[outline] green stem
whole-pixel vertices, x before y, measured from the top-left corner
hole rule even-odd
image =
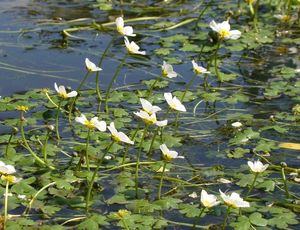
[[[283,179],[285,192],[286,193],[286,197],[289,198],[290,196],[290,192],[289,194],[287,182],[285,174],[285,169],[283,166],[281,169],[281,174]]]
[[[126,223],[123,218],[121,220],[126,230],[130,230],[129,229]]]
[[[255,183],[259,173],[257,172],[256,171],[255,176],[251,185],[249,188],[248,193],[247,191],[246,198],[248,196],[254,187]]]
[[[110,91],[112,86],[118,75],[123,66],[126,59],[128,55],[128,53],[126,53],[120,63],[115,72],[115,73],[111,79],[111,81],[110,81],[106,92],[105,103],[105,109],[107,114],[109,113],[108,104],[108,99],[110,95]]]
[[[86,163],[88,171],[90,171],[89,158],[88,150],[89,146],[90,136],[90,129],[88,129],[87,139],[86,144],[85,152],[86,156]]]
[[[151,86],[148,92],[148,94],[146,98],[149,98],[152,94],[152,92],[155,86],[159,79],[159,78],[158,76]]]
[[[225,230],[227,222],[228,217],[230,212],[230,208],[228,205],[227,211],[225,215],[224,221],[223,224],[222,230]]]
[[[55,126],[56,136],[58,140],[62,139],[60,138],[59,129],[59,115],[61,104],[62,101],[60,99],[59,101],[56,113],[56,120],[55,124],[56,124]]]
[[[96,76],[96,91],[98,98],[99,103],[98,108],[98,112],[100,109],[102,99],[100,87],[100,82],[99,77],[100,73],[101,72],[97,71]],[[111,40],[106,47],[99,61],[98,66],[99,67],[101,67],[103,61],[107,53],[114,41],[116,37],[116,35],[114,35]]]
[[[164,161],[164,163],[160,179],[159,189],[158,190],[157,199],[160,200],[161,198],[161,192],[163,181],[163,177],[165,172],[166,164],[167,166],[167,161]]]
[[[183,101],[185,97],[187,92],[193,83],[193,82],[195,79],[197,75],[196,73],[195,73],[192,78],[188,83],[184,92],[181,97],[180,101],[183,102]],[[178,110],[176,113],[175,126],[178,127],[178,122],[180,113],[179,112]]]
[[[160,128],[164,129],[162,128],[164,127],[157,127],[155,131],[154,132],[153,137],[151,141],[149,149],[147,155],[151,154],[151,153],[155,140],[156,137]],[[171,108],[169,107],[162,120],[164,120],[168,117],[169,111],[170,113]]]
[[[221,43],[221,41],[218,41],[214,56],[214,63],[215,73],[219,81],[222,82],[223,80],[220,75],[218,68],[217,59],[218,59],[217,56],[218,58],[218,53]]]
[[[87,79],[90,73],[88,70],[86,74],[84,77],[77,88],[77,90],[76,90],[78,94],[76,97],[74,97],[71,103],[69,108],[69,112],[68,116],[69,124],[71,121],[72,111],[77,100],[79,96],[80,91],[83,85]]]
[[[130,145],[127,145],[124,151],[122,162],[121,164],[123,165],[125,162],[126,157],[129,149]],[[138,134],[139,127],[139,125],[134,132],[131,138],[131,140],[135,141],[134,140],[134,137],[135,139],[137,132]]]
[[[43,143],[42,150],[42,154],[44,158],[44,161],[47,162],[47,153],[46,149],[48,142],[48,140],[51,132],[48,128],[47,134],[45,138],[44,145]]]
[[[8,215],[8,194],[9,186],[9,182],[10,181],[6,180],[5,195],[5,199],[4,210],[5,214],[4,212],[4,230],[6,227],[6,223]]]
[[[96,169],[95,169],[91,179],[89,183],[88,189],[86,197],[86,204],[85,208],[87,214],[89,210],[89,204],[91,193],[94,183],[95,179],[101,164],[102,163],[104,158],[109,151],[112,146],[114,143],[114,142],[113,140],[107,148],[106,151],[101,158],[97,165]]]
[[[198,25],[198,21],[199,22],[202,16],[205,12],[211,5],[214,1],[215,0],[211,0],[210,3],[209,1],[199,15],[195,23],[195,30]],[[203,1],[201,5],[205,2]]]
[[[140,142],[138,151],[137,156],[136,163],[135,180],[135,188],[136,198],[138,198],[138,177],[139,165],[142,149],[142,145],[147,132],[148,126],[147,124],[144,129],[144,130],[141,141]]]
[[[6,159],[8,156],[8,149],[9,149],[12,138],[15,134],[15,133],[13,130],[8,140],[8,142],[5,150],[5,154],[4,155]]]
[[[35,154],[29,145],[25,137],[24,128],[23,119],[24,121],[23,114],[24,113],[21,113],[20,124],[20,129],[22,140],[23,141],[26,148],[29,152],[40,165],[45,166],[53,170],[56,169],[52,166],[50,166],[45,163],[42,159]]]
[[[200,219],[206,207],[205,206],[203,207],[202,208],[198,216],[199,220]],[[193,227],[194,230],[196,226],[196,222],[195,220]]]
[[[258,31],[257,25],[258,21],[258,12],[259,4],[259,0],[257,0],[255,4],[254,10],[253,23],[254,27],[256,31],[257,33]]]

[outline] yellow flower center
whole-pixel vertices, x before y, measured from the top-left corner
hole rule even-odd
[[[87,128],[91,129],[95,128],[95,124],[92,122],[87,120],[87,121],[84,122],[84,124]]]
[[[290,21],[291,17],[288,15],[283,15],[281,21],[285,23],[288,23]]]
[[[230,34],[230,32],[228,30],[222,29],[218,32],[220,38],[223,39],[229,36]]]
[[[120,218],[121,219],[122,219],[130,214],[131,213],[127,210],[125,209],[121,209],[116,213],[116,217]]]
[[[68,98],[67,94],[63,92],[61,92],[60,91],[59,96],[65,99]]]
[[[117,26],[117,31],[122,35],[124,35],[124,28],[120,26]]]
[[[201,202],[203,203],[203,205],[208,208],[212,207],[211,206],[211,202],[207,201],[209,200],[205,200]]]
[[[10,183],[14,183],[15,179],[16,180],[15,176],[9,175],[2,175],[1,178],[2,180],[7,181]]]
[[[20,105],[21,106],[17,106],[16,109],[20,111],[26,112],[30,109],[29,108],[28,106]]]
[[[116,142],[122,142],[122,141],[119,136],[115,135],[112,134],[112,139]]]

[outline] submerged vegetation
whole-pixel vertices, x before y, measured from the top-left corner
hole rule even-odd
[[[220,229],[290,229],[299,227],[300,195],[299,140],[300,101],[299,60],[297,50],[300,21],[300,4],[298,0],[193,1],[192,8],[188,1],[154,1],[149,5],[136,1],[121,1],[117,4],[107,0],[97,0],[93,7],[104,12],[115,20],[108,22],[81,20],[54,22],[68,28],[61,29],[66,50],[75,41],[88,39],[84,32],[88,31],[92,34],[103,33],[111,38],[94,64],[95,57],[87,57],[81,66],[87,70],[75,89],[64,86],[57,80],[46,89],[34,89],[24,93],[0,98],[0,110],[5,116],[0,125],[7,130],[0,135],[1,158],[0,163],[2,206],[1,228],[10,229]],[[143,71],[148,77],[134,84],[116,85],[119,80],[136,71]],[[119,63],[116,68],[103,64],[105,60],[113,57]],[[107,86],[100,80],[108,69],[111,73]],[[285,58],[290,58],[295,62],[292,66]]]

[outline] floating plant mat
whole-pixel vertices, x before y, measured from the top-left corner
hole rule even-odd
[[[118,19],[112,22],[100,22],[83,19],[70,22],[55,22],[57,27],[63,26],[62,32],[69,45],[64,48],[76,51],[76,41],[89,42],[88,34],[100,33],[111,38],[99,55],[99,61],[94,63],[86,59],[86,74],[74,89],[55,83],[47,89],[35,89],[0,99],[0,145],[2,154],[0,166],[3,200],[3,216],[1,224],[8,229],[121,229],[221,228],[248,229],[285,229],[298,227],[299,199],[299,148],[300,90],[297,52],[299,23],[296,14],[299,10],[299,1],[226,1],[220,6],[220,1],[203,1],[191,4],[174,1],[154,2],[147,7],[142,3],[133,4],[126,1],[121,5],[99,0],[94,6],[109,15],[118,15],[122,8],[129,20]],[[145,74],[144,78],[126,85],[126,78],[137,72]],[[112,68],[104,62],[111,58],[117,65]],[[110,77],[102,84],[103,76]],[[274,18],[273,14],[286,14]],[[46,21],[41,26],[53,23]],[[176,9],[182,9],[180,16]],[[224,16],[230,21],[223,21]],[[125,26],[133,25],[133,29]]]

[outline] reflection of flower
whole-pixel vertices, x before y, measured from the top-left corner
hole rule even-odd
[[[199,66],[193,59],[192,61],[193,69],[196,74],[208,74],[211,72],[207,71],[207,70],[206,68]]]
[[[160,127],[168,125],[167,124],[167,120],[159,121],[157,121],[156,114],[154,113],[150,115],[146,112],[142,110],[138,112],[134,112],[135,115],[143,119],[146,124],[154,124]]]
[[[75,120],[75,121],[80,123],[84,125],[89,129],[93,129],[95,128],[99,130],[100,131],[105,131],[106,129],[106,125],[105,121],[100,121],[99,122],[98,117],[94,117],[90,120],[88,120],[84,114],[81,114],[80,117],[76,117]]]
[[[140,97],[140,101],[142,105],[144,111],[148,113],[149,115],[153,115],[152,114],[157,112],[161,110],[161,108],[157,106],[153,106],[148,100],[141,98]]]
[[[177,74],[173,69],[172,65],[167,63],[164,61],[163,60],[162,71],[162,75],[165,77],[169,78],[173,78],[177,77]]]
[[[110,126],[107,127],[111,133],[113,140],[115,140],[117,142],[122,142],[130,144],[132,144],[133,146],[134,142],[130,140],[130,139],[127,135],[122,132],[118,132],[115,127],[114,122],[112,122],[111,121]]]
[[[103,70],[99,67],[98,67],[92,62],[87,58],[85,60],[86,69],[90,72],[94,72]]]
[[[269,164],[262,165],[264,164],[258,160],[253,162],[249,161],[248,160],[248,165],[253,172],[258,173],[264,172],[267,168],[268,168]]]
[[[214,21],[211,21],[209,25],[213,31],[217,32],[219,36],[220,39],[237,39],[241,36],[241,32],[238,30],[230,30],[230,25],[228,21],[224,21],[221,23],[217,23],[213,20]]]
[[[140,47],[133,41],[129,42],[128,38],[126,37],[124,37],[124,39],[125,45],[129,53],[133,54],[137,54],[146,55],[146,51],[139,51]]]
[[[171,93],[164,93],[164,95],[165,99],[170,107],[175,110],[185,112],[186,110],[185,106],[178,100],[176,96],[173,97]]]
[[[294,115],[300,115],[300,104],[296,104],[292,109]]]
[[[4,162],[0,161],[0,174],[6,174],[4,175],[11,174],[12,174],[16,172],[15,167],[12,165],[6,165]]]
[[[201,202],[204,207],[209,208],[210,208],[219,204],[221,202],[217,201],[217,197],[215,195],[209,194],[203,189],[202,188],[201,195]]]
[[[172,160],[176,158],[185,158],[182,156],[178,156],[178,153],[176,151],[170,150],[169,150],[165,144],[161,144],[163,145],[160,145],[160,150],[162,151],[163,157],[164,159],[168,161]]]
[[[126,36],[136,36],[136,34],[133,34],[133,28],[130,26],[125,26],[124,28],[124,21],[122,17],[118,17],[115,22],[116,22],[117,30],[121,35]]]
[[[227,206],[235,208],[244,207],[250,207],[250,203],[246,201],[243,200],[240,196],[240,195],[234,192],[233,193],[232,192],[230,196],[225,194],[220,190],[219,191],[221,196],[223,200]]]
[[[72,91],[69,93],[67,93],[65,87],[62,85],[58,86],[55,81],[54,86],[54,87],[57,92],[59,96],[65,99],[68,98],[75,97],[77,96],[77,92],[76,91]]]

